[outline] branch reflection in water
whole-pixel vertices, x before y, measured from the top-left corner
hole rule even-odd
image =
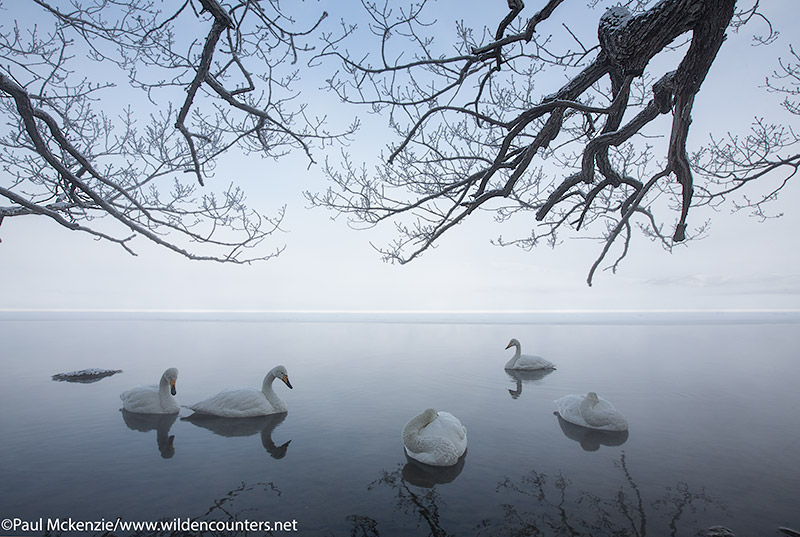
[[[511,379],[516,382],[516,388],[513,390],[509,389],[508,391],[512,398],[513,399],[517,399],[522,393],[523,384],[540,384],[540,380],[554,371],[554,369],[524,370],[516,370],[506,369],[505,371]]]
[[[215,498],[203,514],[190,518],[178,517],[180,523],[193,522],[233,522],[254,519],[253,513],[257,512],[272,495],[279,497],[283,492],[272,482],[258,482],[251,484],[243,482],[240,485]],[[140,530],[125,534],[131,537],[179,537],[218,536],[222,533],[215,531],[201,532],[192,532],[177,528],[170,529],[165,526],[156,531],[150,530]],[[227,537],[233,537],[253,535],[252,531],[234,529],[223,534]],[[75,532],[66,532],[58,530],[45,534],[51,537],[73,536]],[[174,523],[177,519],[161,518],[154,522],[169,524]],[[111,537],[115,534],[105,533],[92,533],[90,537]]]
[[[196,413],[180,419],[189,422],[199,427],[207,429],[220,436],[227,437],[239,437],[255,435],[260,433],[262,445],[272,458],[281,459],[286,455],[291,439],[280,445],[276,445],[272,438],[272,434],[275,428],[285,420],[288,414],[287,412],[262,416],[238,418],[222,417]]]
[[[444,503],[437,489],[437,485],[445,485],[456,480],[464,468],[467,455],[466,451],[454,465],[444,467],[424,464],[406,455],[406,464],[391,472],[383,470],[382,477],[373,482],[367,488],[368,492],[385,485],[397,491],[396,509],[407,515],[413,515],[416,519],[416,531],[408,534],[425,535],[432,537],[449,537],[454,534],[448,533],[441,525],[439,518],[440,505]],[[378,521],[372,517],[354,514],[346,517],[347,521],[353,525],[350,534],[368,537],[379,537]],[[427,533],[419,533],[420,528],[427,529]],[[409,529],[404,525],[404,530]]]
[[[396,510],[414,518],[416,530],[410,534],[434,537],[449,537],[453,536],[440,525],[440,506],[444,504],[436,485],[452,482],[463,469],[465,454],[456,465],[449,468],[435,467],[418,463],[410,459],[404,467],[399,467],[392,472],[383,471],[382,477],[367,486],[370,491],[380,486],[389,486],[397,491]],[[379,536],[378,522],[370,517],[354,516],[346,517],[353,525],[350,535]],[[423,484],[415,485],[406,476]]]
[[[648,502],[629,469],[624,451],[614,465],[621,473],[622,480],[618,488],[594,492],[575,487],[572,480],[560,472],[555,477],[533,470],[517,478],[507,478],[497,485],[494,492],[511,500],[498,506],[503,517],[491,515],[492,506],[486,504],[486,513],[475,513],[486,517],[473,526],[470,534],[478,537],[499,535],[573,537],[591,535],[595,537],[611,536],[642,537],[651,535],[694,535],[707,524],[698,518],[706,518],[712,509],[718,511],[711,516],[726,516],[726,507],[702,489],[694,490],[687,484],[681,482],[665,488],[663,495]],[[463,468],[463,464],[452,468],[420,468],[419,463],[409,459],[406,465],[391,472],[384,470],[382,476],[367,487],[371,491],[385,486],[395,490],[395,512],[403,514],[386,521],[361,514],[348,516],[347,521],[352,525],[349,534],[367,537],[379,537],[384,528],[402,529],[404,534],[425,535],[431,537],[447,537],[462,533],[463,527],[452,533],[442,526],[448,521],[441,486],[454,481]]]
[[[575,489],[571,480],[560,472],[554,478],[535,470],[517,479],[507,478],[497,486],[497,492],[524,497],[524,501],[503,504],[504,520],[487,520],[482,523],[476,535],[582,536],[591,535],[596,537],[621,535],[643,537],[649,533],[653,535],[694,535],[703,524],[695,516],[700,509],[706,515],[713,506],[721,515],[726,513],[726,507],[701,489],[696,491],[683,481],[665,488],[664,495],[648,503],[628,467],[624,450],[615,465],[623,474],[624,482],[615,492],[601,495],[582,489]]]
[[[120,409],[125,425],[130,429],[136,431],[145,432],[156,431],[156,440],[159,451],[163,459],[171,458],[175,455],[174,440],[175,436],[169,434],[171,428],[177,419],[178,414],[149,414],[135,413],[124,409]]]

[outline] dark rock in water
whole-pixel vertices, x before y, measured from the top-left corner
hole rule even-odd
[[[713,526],[701,531],[696,535],[699,537],[735,537],[735,534],[729,529],[725,527],[721,526]]]
[[[106,377],[122,372],[122,370],[109,370],[92,368],[83,370],[56,374],[52,376],[52,380],[57,381],[61,381],[81,383],[91,383],[96,382]]]

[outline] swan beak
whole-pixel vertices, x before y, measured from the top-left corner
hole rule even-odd
[[[170,380],[170,390],[172,395],[175,396],[176,394],[176,389],[175,384],[176,384],[175,380]]]
[[[293,387],[290,382],[288,376],[289,375],[283,375],[281,378],[282,381],[291,389],[293,389]]]
[[[510,341],[509,343],[505,349],[509,349],[512,345],[512,344]]]

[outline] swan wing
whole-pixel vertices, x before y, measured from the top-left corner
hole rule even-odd
[[[458,418],[448,412],[440,411],[437,418],[423,428],[420,432],[420,436],[438,436],[447,438],[457,444],[466,442],[466,429],[462,424]]]
[[[610,402],[602,398],[598,398],[598,402],[593,408],[591,414],[587,416],[579,409],[585,395],[570,394],[557,400],[556,403],[559,415],[566,421],[584,427],[594,429],[612,431],[620,431],[627,430],[628,426],[627,422],[623,416],[618,412]]]
[[[586,419],[592,428],[611,431],[622,431],[627,430],[628,426],[627,422],[623,415],[607,400],[598,397],[598,403],[594,405],[591,419]]]
[[[612,414],[617,412],[616,408],[608,400],[598,397],[598,402],[593,408],[595,413],[603,415]]]
[[[198,413],[207,414],[224,417],[248,417],[272,414],[277,412],[269,402],[261,391],[251,388],[228,389],[188,407]]]
[[[512,369],[528,370],[543,369],[555,369],[555,365],[551,362],[539,356],[531,355],[522,355],[517,360]]]
[[[158,386],[142,386],[128,389],[119,396],[122,401],[124,409],[130,412],[148,414],[158,414],[165,413],[161,407],[158,390]]]
[[[434,466],[450,466],[455,465],[458,461],[457,449],[451,443],[444,439],[431,437],[426,440],[430,441],[425,443],[424,451],[415,452],[407,447],[405,449],[408,456],[422,463]]]
[[[558,413],[565,421],[584,427],[591,427],[583,418],[579,410],[580,405],[584,397],[583,395],[571,394],[563,397],[555,401]]]

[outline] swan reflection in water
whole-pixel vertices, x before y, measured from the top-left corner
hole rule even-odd
[[[522,370],[518,370],[506,369],[505,371],[511,379],[516,380],[516,388],[513,390],[509,389],[508,391],[512,398],[512,399],[516,399],[521,395],[523,383],[531,383],[538,384],[540,380],[554,371],[554,369]]]
[[[407,462],[402,469],[402,480],[418,487],[427,488],[431,488],[436,485],[450,483],[455,480],[464,468],[466,456],[466,451],[458,460],[456,464],[449,466],[434,466],[417,461],[406,454],[406,458]]]
[[[609,431],[586,428],[569,422],[565,420],[556,412],[554,412],[562,431],[566,437],[578,442],[585,451],[598,451],[601,445],[610,446],[619,446],[625,443],[628,438],[628,431]]]
[[[402,466],[398,465],[394,471],[381,470],[382,476],[368,485],[367,490],[371,491],[387,487],[396,493],[396,505],[398,512],[402,512],[409,516],[409,520],[393,520],[391,525],[407,527],[408,531],[403,534],[420,534],[420,526],[425,528],[429,537],[452,537],[452,533],[443,528],[440,519],[440,506],[443,502],[440,494],[441,486],[454,482],[464,468],[467,454],[465,451],[454,465],[446,466],[435,466],[419,462],[405,453],[406,464]],[[361,514],[354,514],[346,517],[351,526],[350,534],[376,537],[380,537],[379,521],[375,518]]]
[[[260,433],[262,445],[272,458],[281,460],[286,454],[291,439],[281,445],[276,445],[272,439],[273,430],[284,421],[288,414],[286,411],[282,413],[251,417],[231,418],[196,413],[181,419],[203,428],[207,429],[220,436],[229,437],[241,437],[254,435]]]
[[[164,459],[173,457],[175,453],[174,442],[174,435],[169,434],[170,429],[177,419],[178,414],[149,414],[135,413],[121,408],[124,423],[131,430],[143,432],[156,431],[156,438],[158,449]]]

